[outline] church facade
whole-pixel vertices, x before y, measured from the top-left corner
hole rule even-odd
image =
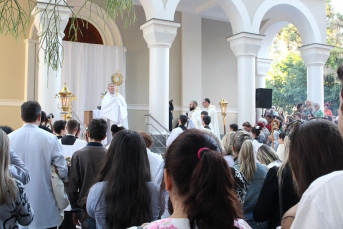
[[[149,113],[167,128],[169,118],[168,101],[174,99],[174,123],[180,114],[184,114],[189,111],[188,105],[191,100],[196,100],[201,107],[202,100],[207,96],[220,114],[219,102],[223,97],[229,102],[226,123],[236,123],[240,125],[247,120],[253,124],[260,111],[255,109],[255,88],[265,88],[265,79],[273,60],[269,58],[269,50],[275,36],[282,28],[290,23],[294,24],[300,32],[303,45],[299,50],[308,70],[308,83],[307,91],[308,99],[320,103],[322,107],[324,102],[323,68],[332,48],[326,44],[326,0],[166,0],[141,0],[136,2],[135,8],[137,20],[133,26],[125,27],[124,22],[119,18],[114,21],[93,15],[92,25],[98,30],[104,45],[117,46],[124,46],[126,50],[125,93],[128,106],[128,118],[130,130],[145,130],[145,114]],[[20,37],[17,41],[7,36],[0,36],[0,61],[0,87],[1,125],[9,125],[17,129],[21,126],[20,107],[25,100],[38,100],[46,112],[57,112],[57,101],[54,96],[62,88],[61,72],[47,71],[46,64],[42,61],[37,61],[37,48],[40,18],[36,15],[33,19],[28,37]],[[61,31],[63,31],[69,19],[70,12],[61,8]],[[69,0],[68,4],[77,8],[83,0]],[[85,10],[79,16],[86,20],[92,12]],[[40,83],[49,75],[49,84]],[[219,124],[222,128],[223,119],[219,117]],[[65,35],[61,32],[61,39]]]

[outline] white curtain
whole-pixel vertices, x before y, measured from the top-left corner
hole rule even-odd
[[[111,81],[111,75],[115,73],[118,69],[124,78],[124,83],[119,88],[119,92],[125,99],[126,62],[125,51],[126,53],[125,47],[100,45],[63,41],[64,55],[64,59],[62,67],[62,87],[66,82],[68,89],[77,96],[77,100],[73,102],[73,110],[80,119],[83,124],[84,120],[84,111],[89,111],[96,110],[101,104],[101,93],[104,93],[107,89],[108,85]]]

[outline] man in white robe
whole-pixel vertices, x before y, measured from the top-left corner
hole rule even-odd
[[[183,115],[180,115],[178,122],[179,126],[177,128],[173,129],[170,135],[167,140],[166,145],[167,149],[177,137],[187,129],[186,124],[188,119],[187,116]]]
[[[220,136],[220,131],[219,127],[218,118],[215,106],[210,104],[210,99],[206,98],[203,101],[203,107],[207,109],[208,115],[209,116],[211,117],[211,122],[212,126],[211,130],[215,133],[218,138],[221,139]]]
[[[63,155],[62,148],[56,136],[38,127],[40,123],[41,115],[41,108],[37,101],[27,101],[21,107],[21,118],[25,123],[22,128],[15,131],[8,135],[9,139],[10,139],[11,149],[15,151],[19,157],[27,167],[30,173],[31,179],[29,183],[25,185],[27,195],[35,214],[32,223],[27,227],[19,227],[22,228],[51,228],[61,225],[60,214],[53,191],[51,181],[51,163],[57,167],[58,174],[61,178],[65,178],[68,174],[68,169],[66,161]]]
[[[115,90],[115,85],[111,82],[108,87],[108,90],[106,94],[102,100],[101,109],[101,117],[105,118],[107,120],[107,124],[109,127],[115,124],[119,126],[123,126],[127,129],[129,129],[128,126],[128,122],[127,118],[128,114],[127,109],[127,104],[123,96],[118,93],[118,95],[116,95]],[[110,128],[108,128],[107,137],[107,144],[110,144],[112,137],[110,130]]]
[[[191,112],[192,112],[189,122],[189,128],[193,128],[200,129],[202,128],[201,113],[201,109],[202,108],[198,107],[198,103],[195,101],[191,101],[189,107]]]

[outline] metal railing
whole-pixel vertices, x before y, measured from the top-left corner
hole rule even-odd
[[[165,138],[165,142],[167,142],[167,140],[170,134],[170,131],[159,122],[150,114],[145,114],[146,121],[145,130],[146,133],[149,133],[149,126],[153,128],[158,134],[160,136],[164,138]],[[157,147],[157,151],[158,149],[159,148],[163,148],[163,150],[158,152],[159,154],[163,154],[165,152],[166,148],[166,144],[162,143],[158,137],[157,138],[155,134],[150,133],[150,134],[154,140],[157,140],[163,147]],[[159,130],[163,129],[166,132],[164,133],[163,133]],[[150,119],[153,120],[153,123],[150,122]],[[156,126],[154,125],[155,123],[156,125]]]

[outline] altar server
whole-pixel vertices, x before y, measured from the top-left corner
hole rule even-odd
[[[209,115],[211,118],[211,122],[212,126],[211,130],[215,133],[218,138],[220,139],[220,131],[219,127],[217,114],[215,106],[210,104],[210,99],[206,98],[203,101],[203,107],[207,109],[208,113],[208,117]]]
[[[70,120],[67,122],[66,129],[67,133],[66,136],[61,139],[59,139],[59,142],[62,146],[63,151],[63,155],[70,160],[75,152],[85,147],[88,144],[84,141],[79,139],[74,136],[77,134],[78,130],[79,123],[75,120]],[[71,211],[71,207],[70,205],[65,209],[64,210],[64,220],[59,228],[60,229],[75,228],[75,226],[73,222],[73,216]]]
[[[59,141],[62,146],[63,151],[63,155],[66,157],[70,157],[71,158],[74,152],[86,146],[88,144],[84,141],[79,139],[75,136],[78,131],[78,127],[79,123],[75,120],[69,120],[67,124],[66,129],[67,133],[66,136],[61,139],[59,139]]]
[[[68,173],[67,163],[62,153],[62,148],[55,135],[43,130],[38,127],[40,123],[41,115],[41,107],[37,101],[26,101],[21,107],[21,117],[25,124],[19,129],[8,135],[10,140],[11,149],[16,152],[19,157],[27,167],[31,176],[31,181],[27,184],[25,186],[28,198],[30,200],[32,209],[34,209],[35,215],[33,221],[28,228],[52,228],[60,225],[60,213],[55,199],[51,182],[51,163],[57,167],[58,174],[61,178],[65,178]]]
[[[187,116],[183,115],[180,115],[178,122],[179,126],[173,130],[167,140],[166,147],[169,147],[174,140],[182,133],[187,129],[186,124],[188,119]]]

